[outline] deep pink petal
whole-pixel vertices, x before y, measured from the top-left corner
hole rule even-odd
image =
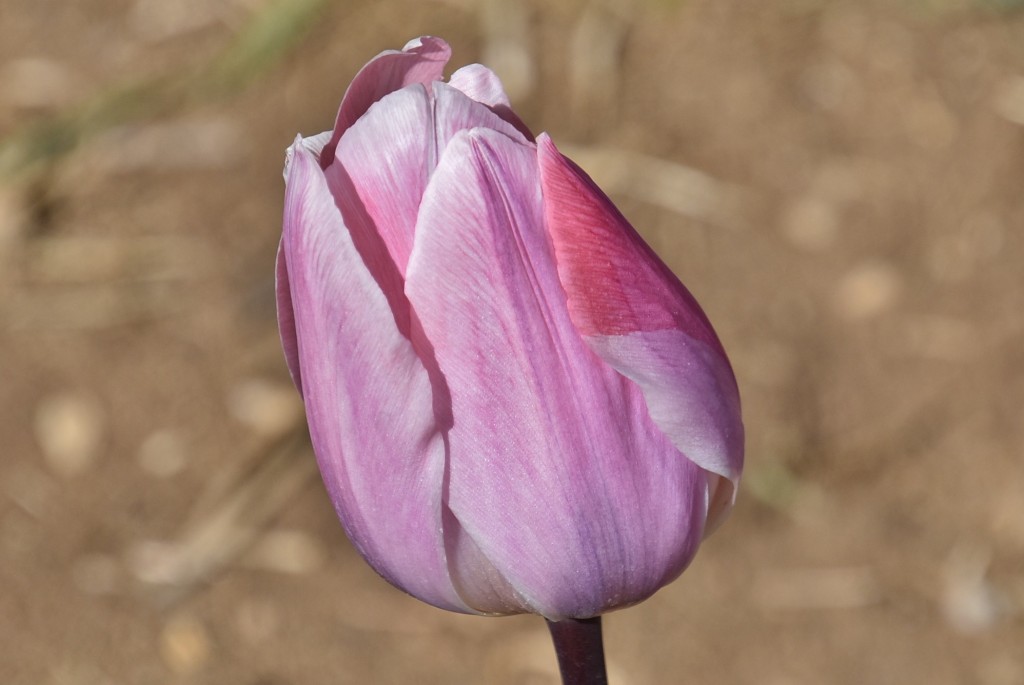
[[[574,321],[583,335],[611,335],[675,328],[721,351],[718,340],[697,302],[639,236],[614,205],[584,172],[560,154],[547,134],[542,134],[538,142],[546,215],[559,263],[559,271],[569,297],[569,307]],[[594,287],[603,297],[591,296]]]
[[[645,598],[680,572],[693,555],[701,537],[709,492],[703,470],[682,456],[650,419],[640,389],[590,352],[571,322],[545,230],[535,148],[490,131],[475,129],[454,136],[424,194],[405,288],[431,342],[449,386],[455,423],[449,433],[450,448],[448,505],[477,550],[513,588],[521,605],[551,618],[591,616]],[[477,567],[471,554],[449,559],[455,578],[471,575]],[[467,602],[485,611],[488,592],[463,591]]]
[[[283,249],[308,424],[323,478],[339,516],[356,548],[383,577],[420,599],[448,610],[468,611],[449,581],[442,532],[442,491],[444,486],[445,444],[433,407],[435,393],[427,372],[408,339],[398,330],[387,300],[357,252],[313,154],[302,145],[294,145],[286,192]]]
[[[331,139],[324,147],[320,157],[320,165],[324,169],[333,161],[336,147],[343,134],[376,102],[388,94],[414,83],[428,84],[433,81],[442,79],[444,68],[451,56],[451,47],[440,38],[425,36],[411,41],[400,51],[391,50],[380,53],[360,70],[348,88],[341,103]]]
[[[548,136],[542,135],[538,142],[545,215],[557,259],[559,276],[567,297],[570,316],[591,349],[606,362],[642,387],[652,418],[684,455],[705,469],[729,479],[734,488],[739,479],[743,457],[743,435],[738,390],[729,362],[708,320],[694,298],[648,246],[588,176],[558,152]]]
[[[399,274],[404,275],[412,247],[415,224],[421,198],[440,155],[454,134],[465,129],[477,127],[492,128],[518,140],[525,140],[519,132],[484,106],[447,84],[436,82],[428,86],[416,84],[385,96],[345,133],[338,146],[336,162],[326,169],[328,182],[351,229],[357,232],[364,230],[376,234],[383,242]]]
[[[461,91],[474,100],[483,104],[522,133],[528,140],[533,141],[534,137],[532,133],[511,107],[508,97],[498,76],[491,69],[479,64],[470,64],[459,69],[449,78],[449,84]]]

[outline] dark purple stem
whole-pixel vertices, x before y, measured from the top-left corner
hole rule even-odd
[[[605,666],[600,616],[588,619],[566,619],[556,622],[548,621],[547,624],[552,637],[559,664],[563,685],[607,685],[608,681]]]

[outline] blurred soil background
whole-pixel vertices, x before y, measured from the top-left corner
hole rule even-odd
[[[0,10],[0,678],[4,685],[459,683],[554,685],[557,669],[544,627],[537,617],[489,619],[451,615],[417,603],[380,581],[349,547],[317,478],[299,403],[281,359],[274,318],[273,265],[282,209],[284,149],[295,136],[327,129],[350,77],[373,55],[423,33],[444,36],[455,48],[451,67],[482,60],[500,73],[521,116],[537,131],[546,130],[597,179],[705,306],[735,364],[744,400],[749,460],[738,508],[680,579],[645,604],[605,617],[610,672],[614,683],[1024,685],[1024,7],[1010,0],[590,0],[503,2],[499,0],[3,0]]]

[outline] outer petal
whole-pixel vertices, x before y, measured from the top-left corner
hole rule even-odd
[[[440,38],[425,36],[410,41],[401,51],[390,50],[380,53],[360,70],[348,88],[340,106],[332,137],[324,147],[320,157],[321,168],[325,168],[333,161],[336,147],[343,134],[376,102],[389,93],[414,83],[428,84],[442,78],[444,68],[451,56],[450,46]]]
[[[298,349],[284,247],[282,237],[276,257],[275,282],[278,328],[287,365],[293,382],[302,395],[301,376],[298,357]],[[298,135],[293,144],[286,152],[283,174],[286,184],[288,179],[295,148],[302,147],[314,156],[318,160],[323,147],[329,140],[332,132],[328,131],[306,138]]]
[[[385,96],[345,133],[338,146],[336,163],[326,170],[328,182],[351,230],[355,232],[367,231],[376,235],[383,241],[398,272],[404,276],[413,241],[414,229],[420,201],[439,158],[452,136],[460,130],[477,127],[492,128],[518,140],[525,140],[519,132],[484,106],[454,88],[439,82],[426,86],[416,84]]]
[[[293,382],[301,396],[302,390],[301,375],[299,365],[298,344],[291,298],[290,285],[287,270],[287,262],[284,251],[283,237],[276,256],[275,288],[276,292],[276,305],[279,333],[288,369]]]
[[[707,504],[704,472],[680,454],[650,420],[639,388],[605,364],[588,349],[571,322],[544,227],[535,147],[480,129],[457,134],[448,147],[423,198],[405,287],[450,386],[455,422],[450,432],[449,507],[476,548],[509,584],[521,605],[551,618],[590,616],[646,598],[683,569],[699,545]],[[463,558],[457,552],[449,561],[456,583],[477,571],[472,553]],[[488,594],[461,587],[467,602],[485,611]]]
[[[708,320],[691,294],[659,259],[588,176],[558,152],[546,134],[538,140],[546,222],[557,258],[559,276],[567,296],[571,318],[591,349],[615,369],[641,386],[653,419],[683,454],[710,472],[728,479],[734,487],[716,489],[727,502],[733,497],[743,462],[743,432],[737,386],[729,362]]]
[[[329,142],[333,134],[333,131],[326,131],[319,134],[304,138],[300,135],[295,140],[293,146],[288,148],[286,152],[286,156],[283,174],[285,180],[287,183],[293,152],[293,148],[297,146],[301,146],[309,152],[318,160],[320,159],[323,147]]]
[[[295,145],[286,193],[283,246],[288,288],[278,292],[290,294],[297,353],[310,432],[324,480],[340,518],[357,549],[377,571],[389,581],[426,602],[454,611],[468,611],[449,581],[441,529],[442,496],[446,447],[432,407],[434,392],[427,373],[408,340],[398,331],[384,295],[365,267],[338,212],[316,160],[304,146]]]

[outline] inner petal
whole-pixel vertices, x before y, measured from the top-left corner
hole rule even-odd
[[[378,235],[400,276],[404,276],[413,244],[416,220],[422,197],[431,176],[452,137],[460,131],[477,127],[495,130],[515,140],[524,141],[523,135],[507,122],[457,89],[436,81],[429,86],[414,84],[389,94],[375,104],[344,135],[339,143],[336,162],[327,171],[328,181],[346,221],[354,232],[368,232]],[[363,256],[369,262],[376,262],[384,256],[371,251]],[[371,269],[381,267],[370,263]]]

